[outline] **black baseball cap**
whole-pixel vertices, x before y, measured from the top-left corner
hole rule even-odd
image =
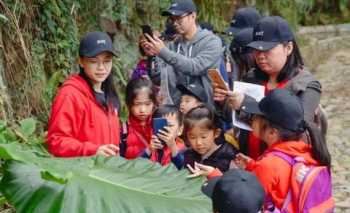
[[[183,84],[179,84],[178,86],[177,84],[177,88],[182,94],[183,95],[189,95],[193,96],[199,100],[201,102],[206,103],[208,99],[204,89],[201,85],[195,84],[190,84],[186,86]]]
[[[290,41],[294,40],[294,35],[291,28],[286,20],[279,16],[268,16],[270,17],[265,17],[259,20],[253,31],[253,40],[248,46],[257,50],[266,51],[272,48],[281,43]]]
[[[274,89],[265,97],[258,103],[253,101],[247,103],[241,107],[242,110],[249,113],[261,115],[263,116],[272,123],[278,126],[296,133],[301,133],[305,131],[304,110],[301,102],[299,98],[290,91],[285,89]]]
[[[234,37],[230,45],[230,50],[232,53],[241,54],[245,54],[250,52],[251,48],[246,45],[253,41],[253,28],[245,28],[237,33]]]
[[[202,192],[212,199],[213,207],[214,210],[220,213],[257,213],[262,209],[264,201],[265,193],[263,188],[255,175],[249,172],[239,169],[231,169],[223,174],[223,176],[214,178],[203,184],[202,188]]]
[[[109,52],[116,56],[111,38],[105,33],[96,31],[97,32],[90,32],[85,35],[81,40],[79,48],[79,56],[92,57],[93,57],[103,52]]]
[[[161,15],[164,16],[181,16],[186,13],[195,12],[197,12],[197,8],[193,1],[191,0],[176,0],[172,2],[169,8],[165,11],[163,11]]]
[[[261,17],[261,16],[257,10],[255,8],[251,7],[242,7],[244,8],[239,8],[235,13],[231,20],[230,27],[225,31],[230,35],[234,35],[244,28],[253,28]]]

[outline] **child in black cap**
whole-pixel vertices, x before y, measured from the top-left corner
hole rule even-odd
[[[294,190],[297,183],[303,186],[305,180],[311,172],[316,181],[312,184],[308,183],[309,188],[307,193],[313,193],[310,202],[302,208],[303,212],[308,212],[313,208],[318,210],[314,212],[333,212],[334,204],[332,197],[330,171],[331,157],[323,137],[318,129],[312,124],[305,122],[304,117],[304,110],[301,102],[297,96],[293,95],[290,91],[283,89],[275,89],[259,102],[251,102],[241,107],[243,110],[254,115],[251,122],[254,135],[266,143],[268,147],[262,156],[256,161],[240,153],[236,157],[235,161],[238,166],[252,172],[257,176],[265,191],[269,202],[265,202],[265,207],[269,210],[279,209],[282,212],[298,212],[298,202],[308,196],[304,190],[303,193],[297,194]],[[194,173],[192,176],[205,175],[209,177],[220,175],[214,168],[197,164],[189,169]],[[310,144],[305,143],[302,139],[302,136],[306,130],[310,136]],[[316,167],[324,171],[323,175],[316,176],[315,170],[310,170]],[[295,162],[299,163],[299,170],[295,170]]]
[[[186,114],[192,109],[206,103],[207,101],[207,97],[205,92],[202,86],[198,84],[190,84],[187,86],[181,84],[177,86],[177,88],[181,93],[180,111],[185,115]]]
[[[215,213],[257,213],[262,209],[264,201],[265,193],[263,188],[259,182],[255,175],[240,169],[233,169],[226,172],[220,177],[215,177],[203,184],[202,188],[202,192],[212,199],[213,209]]]

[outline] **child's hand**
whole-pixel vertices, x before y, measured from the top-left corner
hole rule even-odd
[[[204,176],[206,177],[216,169],[214,167],[205,165],[195,162],[194,167],[194,169],[191,165],[187,164],[188,169],[189,169],[192,174],[191,174],[186,177],[191,178],[192,178],[200,176]]]
[[[176,133],[174,130],[174,128],[169,126],[165,126],[164,129],[159,130],[158,134],[157,135],[158,138],[163,141],[170,147],[174,145],[175,145]]]
[[[159,149],[163,149],[164,146],[162,144],[158,137],[154,135],[152,135],[152,138],[150,143],[150,147],[149,147],[151,152],[155,151]]]
[[[175,128],[173,127],[175,126],[168,126],[164,127],[164,130],[159,130],[159,132],[157,135],[160,140],[164,141],[169,148],[171,152],[173,157],[174,157],[178,154],[178,150],[176,144],[176,137],[177,133]]]
[[[234,160],[235,163],[239,168],[244,169],[245,169],[247,165],[247,164],[253,159],[241,153],[238,153],[236,156],[236,158]]]

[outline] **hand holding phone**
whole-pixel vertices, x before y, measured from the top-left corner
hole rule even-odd
[[[223,79],[219,71],[220,70],[214,69],[208,69],[208,74],[212,82],[216,84],[218,88],[228,91],[229,91],[229,89],[227,85]]]
[[[142,28],[142,32],[143,34],[147,34],[153,38],[153,31],[150,25],[142,25],[141,28]],[[149,39],[145,36],[148,41]]]
[[[168,125],[167,120],[164,118],[153,118],[153,134],[156,135],[158,134],[160,130],[165,130],[164,128]],[[165,142],[163,141],[161,141],[163,146],[164,144],[165,146]]]
[[[165,128],[164,127],[168,125],[167,120],[164,118],[153,118],[153,134],[156,135],[160,132],[158,131]]]

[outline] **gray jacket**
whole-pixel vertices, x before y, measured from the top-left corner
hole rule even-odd
[[[209,31],[198,27],[197,32],[191,41],[184,41],[181,37],[172,42],[168,43],[166,48],[161,49],[159,56],[156,59],[155,68],[152,70],[150,75],[152,79],[160,79],[160,83],[162,95],[167,99],[166,103],[180,104],[181,93],[176,88],[176,84],[200,84],[205,90],[210,104],[213,102],[212,97],[212,89],[209,77],[207,71],[210,68],[219,68],[221,57],[223,53],[223,47],[220,38]]]

